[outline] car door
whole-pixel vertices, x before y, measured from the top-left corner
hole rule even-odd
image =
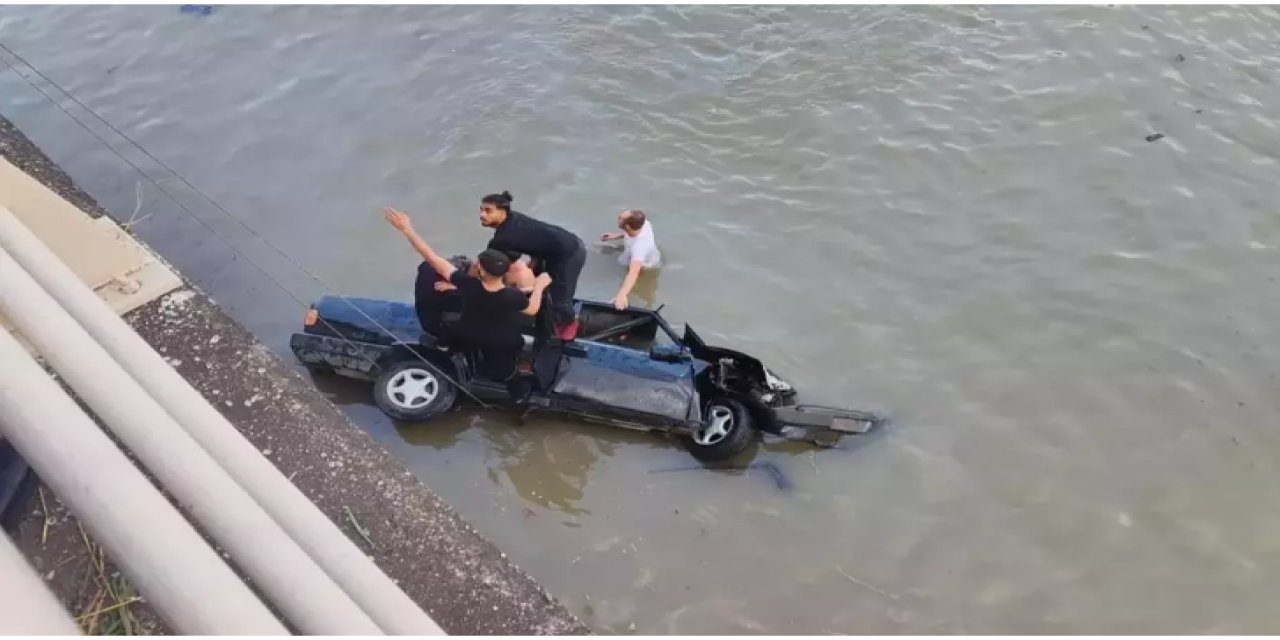
[[[682,423],[697,416],[692,363],[686,360],[672,362],[655,359],[647,351],[606,343],[579,340],[564,345],[567,369],[555,387],[555,395],[577,400],[591,412],[614,416]],[[660,341],[675,342],[671,336],[660,328],[658,335]]]

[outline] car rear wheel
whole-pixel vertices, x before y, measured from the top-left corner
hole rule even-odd
[[[741,401],[727,397],[719,397],[709,400],[704,409],[702,423],[694,433],[685,437],[686,447],[692,455],[700,460],[709,462],[726,460],[735,457],[749,448],[756,441],[756,432],[753,419],[749,410]]]
[[[403,360],[384,368],[374,384],[374,399],[378,407],[391,418],[406,421],[424,421],[450,409],[456,400],[457,390],[453,383],[441,376],[436,367],[416,360]]]

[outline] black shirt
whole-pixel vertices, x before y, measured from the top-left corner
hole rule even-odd
[[[461,271],[455,271],[450,278],[450,282],[455,286],[462,301],[461,329],[474,340],[487,341],[492,337],[519,334],[521,323],[524,317],[523,311],[529,304],[528,298],[517,289],[505,286],[497,291],[488,291],[480,280]]]
[[[425,261],[419,265],[414,287],[415,309],[424,330],[430,332],[438,320],[441,313],[456,313],[461,311],[461,298],[456,291],[438,291],[434,288],[436,283],[445,280]]]
[[[488,248],[503,251],[514,251],[544,261],[553,263],[568,259],[577,251],[581,241],[576,235],[560,227],[530,217],[515,211],[511,211],[504,223],[496,228],[494,235],[488,244]]]

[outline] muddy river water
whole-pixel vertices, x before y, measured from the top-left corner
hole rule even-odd
[[[308,300],[329,288],[345,294],[408,298],[416,259],[377,214],[388,203],[413,213],[422,232],[447,252],[477,251],[487,236],[475,218],[479,195],[510,188],[520,208],[595,239],[626,206],[648,210],[670,265],[642,288],[675,322],[691,322],[705,337],[761,356],[813,401],[887,411],[896,423],[882,433],[827,451],[767,445],[748,472],[699,471],[682,448],[648,435],[544,420],[517,429],[500,417],[465,411],[434,425],[393,425],[369,405],[366,387],[318,381],[363,426],[590,625],[611,632],[1023,632],[1280,632],[1280,286],[1280,189],[1280,13],[1268,7],[584,7],[218,8],[207,16],[168,7],[0,8],[0,40],[300,264],[303,272],[37,78],[31,79],[191,210],[187,213],[13,72],[0,68],[0,108],[103,203],[282,354]],[[623,274],[611,257],[593,251],[578,290],[607,300]]]

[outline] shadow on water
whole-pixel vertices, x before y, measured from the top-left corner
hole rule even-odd
[[[684,450],[678,439],[657,434],[563,420],[536,417],[523,426],[517,426],[501,413],[464,406],[432,420],[429,424],[391,421],[400,440],[407,445],[445,451],[460,444],[469,432],[477,432],[486,444],[487,476],[494,485],[509,485],[524,501],[571,516],[590,515],[590,511],[580,507],[589,479],[604,459],[615,457],[621,448],[641,446],[651,450]],[[816,467],[817,456],[850,455],[879,440],[886,429],[882,427],[860,436],[847,436],[834,446],[818,448],[811,444],[768,436],[732,460],[702,463],[689,457],[689,463],[650,469],[649,474],[699,471],[750,478],[763,477],[781,494],[796,490],[795,467]],[[313,381],[332,402],[349,410],[376,411],[370,399],[368,383],[337,376],[312,374]]]
[[[807,443],[766,436],[764,441],[731,460],[660,468],[649,470],[651,474],[691,471],[702,471],[745,476],[760,475],[768,479],[780,493],[789,493],[797,487],[790,470],[799,461],[816,469],[818,455],[852,454],[879,440],[886,430],[882,427],[858,436],[847,436],[835,445],[820,447]]]
[[[520,427],[499,411],[488,411],[464,406],[426,423],[391,422],[395,436],[405,445],[445,451],[462,444],[471,434],[484,443],[485,475],[493,485],[510,487],[524,502],[572,517],[564,522],[565,526],[578,527],[577,517],[590,515],[591,511],[582,507],[589,481],[607,459],[615,457],[624,447],[633,455],[639,455],[639,449],[668,453],[685,450],[678,439],[657,434],[536,416]],[[779,493],[792,493],[796,488],[795,473],[816,467],[817,455],[850,454],[879,439],[884,429],[877,429],[861,437],[847,437],[834,447],[820,448],[804,443],[769,436],[734,459],[704,464],[688,456],[688,464],[676,464],[647,470],[649,474],[702,471],[751,479],[762,478]],[[352,413],[377,412],[371,401],[369,383],[327,374],[310,374],[314,383],[331,401]]]

